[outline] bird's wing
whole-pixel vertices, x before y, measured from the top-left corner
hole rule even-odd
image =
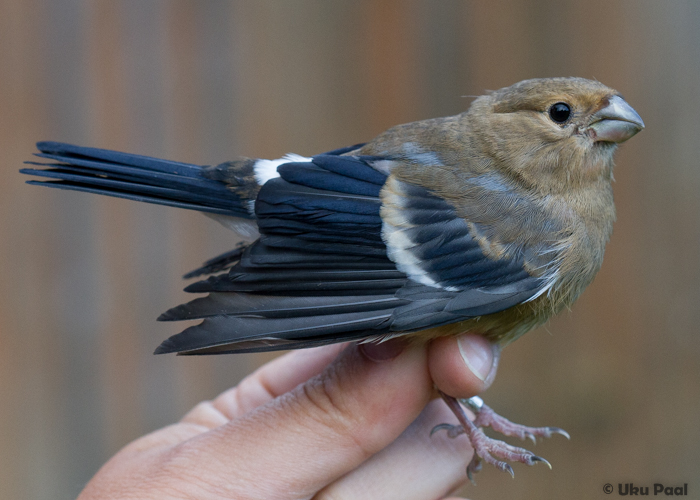
[[[409,278],[411,282],[396,293],[397,298],[410,298],[412,303],[396,308],[391,326],[392,331],[413,331],[448,324],[468,318],[498,312],[530,299],[541,292],[546,283],[543,279],[533,276],[526,271],[523,253],[517,252],[497,258],[488,257],[473,234],[475,227],[457,214],[455,208],[446,200],[432,193],[428,189],[390,177],[382,193],[383,235],[388,255]]]
[[[469,234],[467,223],[458,217],[447,202],[418,187],[402,191],[406,198],[403,204],[407,226],[400,229],[412,244],[399,247],[403,260],[397,256],[395,217],[388,224],[382,203],[388,176],[371,167],[377,158],[346,156],[331,153],[314,157],[309,161],[283,164],[277,168],[279,176],[264,183],[254,204],[261,238],[240,252],[240,260],[227,272],[189,286],[186,291],[210,294],[164,313],[160,320],[204,319],[204,321],[165,341],[156,352],[177,352],[181,354],[211,354],[300,348],[352,340],[363,340],[401,334],[506,309],[533,296],[541,283],[527,274],[516,259],[493,261],[484,255]],[[415,269],[404,265],[408,255],[420,261]]]

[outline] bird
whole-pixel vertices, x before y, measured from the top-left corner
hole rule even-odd
[[[479,96],[460,114],[395,126],[367,142],[308,157],[290,154],[276,160],[241,158],[209,167],[57,142],[38,142],[38,160],[20,172],[45,178],[27,183],[99,194],[200,211],[237,233],[243,243],[184,276],[204,278],[184,288],[188,292],[208,294],[160,314],[159,321],[203,320],[162,342],[155,354],[203,355],[307,348],[339,342],[379,342],[402,336],[417,343],[473,331],[504,347],[576,301],[600,269],[615,217],[612,187],[614,156],[617,146],[645,128],[641,117],[618,92],[594,80],[571,77],[530,79]],[[437,425],[432,432],[443,430],[451,437],[466,433],[475,452],[466,472],[470,479],[485,461],[513,475],[509,461],[527,463],[548,462],[525,449],[485,436],[482,427],[489,426],[506,435],[527,438],[567,433],[560,428],[521,426],[499,416],[478,397],[462,400],[440,393],[460,423]],[[477,415],[472,423],[464,412],[465,406]]]

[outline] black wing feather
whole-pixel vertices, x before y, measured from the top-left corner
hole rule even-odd
[[[203,323],[169,339],[157,352],[178,352],[182,354],[211,354],[301,348],[335,342],[369,339],[415,331],[503,310],[530,298],[540,287],[540,281],[526,273],[518,259],[498,261],[485,257],[478,244],[470,235],[468,226],[444,200],[419,187],[408,185],[403,216],[409,227],[406,232],[415,245],[409,250],[421,259],[424,268],[443,288],[427,286],[413,282],[388,259],[382,233],[379,193],[386,176],[370,167],[365,159],[352,157],[334,157],[328,154],[315,157],[311,163],[294,162],[279,166],[280,177],[267,182],[260,190],[255,206],[261,238],[244,252],[239,263],[228,272],[191,285],[186,290],[190,292],[210,292],[208,296],[170,310],[162,316],[162,320],[205,318]]]
[[[372,167],[378,157],[346,156],[360,145],[315,156],[308,162],[292,162],[278,166],[279,177],[266,182],[257,193],[254,214],[262,237],[252,244],[218,256],[186,277],[228,271],[190,285],[186,291],[210,294],[167,311],[159,319],[163,321],[203,319],[202,323],[187,329],[165,341],[155,353],[210,354],[304,348],[338,342],[379,338],[406,333],[500,311],[529,299],[540,290],[543,282],[524,271],[522,257],[496,260],[486,257],[470,232],[468,223],[457,215],[450,203],[421,187],[396,180],[390,191],[394,198],[379,195],[393,179]],[[22,172],[52,180],[29,182],[65,189],[78,190],[239,217],[252,217],[245,203],[226,182],[226,172],[203,176],[204,167],[99,149],[47,142],[38,144],[40,156],[56,163],[38,164],[49,169],[26,169]],[[403,248],[393,248],[390,232],[402,232]],[[224,170],[236,162],[216,167]],[[400,259],[414,263],[407,267]]]
[[[170,321],[200,319],[208,317],[225,315],[254,318],[285,318],[315,316],[365,311],[388,310],[409,303],[407,299],[400,299],[393,293],[383,295],[361,296],[347,296],[340,300],[333,296],[323,296],[281,297],[277,295],[255,295],[244,293],[218,293],[214,292],[208,297],[201,297],[187,303],[168,310],[159,317],[159,321]]]
[[[241,352],[250,352],[299,348],[301,344],[306,347],[351,340],[356,340],[387,332],[393,309],[355,312],[350,313],[282,318],[256,318],[224,316],[216,316],[205,319],[201,324],[189,328],[163,342],[155,352],[157,354],[176,352],[180,354],[215,354]],[[248,347],[243,350],[234,343],[245,341]],[[232,326],[245,332],[244,337],[232,331]]]

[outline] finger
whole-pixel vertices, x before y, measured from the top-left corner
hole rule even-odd
[[[205,449],[208,461],[192,460],[188,473],[207,476],[225,485],[230,477],[246,478],[232,487],[247,491],[256,490],[255,498],[298,498],[312,495],[326,485],[352,470],[396,439],[418,415],[431,396],[432,386],[427,367],[425,348],[409,347],[393,359],[381,361],[372,360],[354,345],[346,350],[320,374],[279,398],[205,434],[197,436],[179,448],[178,452],[184,456],[200,457]],[[366,350],[376,359],[383,358],[381,348],[371,347]],[[399,345],[390,341],[380,345],[386,350]]]
[[[428,362],[431,376],[437,387],[446,394],[459,398],[468,398],[480,393],[489,387],[495,378],[500,354],[500,348],[483,337],[475,334],[464,334],[459,336],[438,338],[431,342],[428,352]]]
[[[432,400],[420,415],[401,435],[397,440],[365,462],[359,467],[324,489],[314,500],[329,498],[340,500],[357,500],[369,498],[400,498],[404,500],[420,500],[441,498],[466,482],[467,478],[465,470],[474,452],[464,435],[451,439],[443,432],[430,435],[431,428],[441,423],[456,423],[454,416],[442,400]]]
[[[230,418],[214,405],[213,401],[203,401],[199,403],[180,420],[180,423],[185,424],[192,424],[204,427],[206,430],[210,430],[226,423],[230,421]]]
[[[311,349],[292,351],[266,364],[244,379],[236,386],[220,394],[215,400],[201,402],[181,419],[181,423],[192,423],[205,426],[211,430],[281,395],[321,372],[338,354],[347,344],[336,344]]]

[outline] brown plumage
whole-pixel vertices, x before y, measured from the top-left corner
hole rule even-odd
[[[457,116],[423,121],[391,128],[354,153],[397,158],[382,165],[391,174],[382,194],[382,218],[393,221],[401,217],[402,206],[392,203],[390,193],[401,189],[401,181],[422,186],[449,201],[468,224],[484,253],[493,259],[511,258],[515,254],[525,254],[525,267],[531,275],[548,278],[547,289],[536,298],[501,312],[427,330],[415,335],[425,339],[475,330],[494,340],[506,343],[548,320],[554,314],[571,305],[592,280],[602,264],[605,245],[609,239],[615,217],[611,183],[615,142],[600,141],[590,130],[591,123],[617,92],[597,82],[577,77],[525,81],[476,99],[468,111]],[[563,126],[552,121],[547,112],[552,104],[564,101],[572,106],[573,115]],[[428,169],[425,160],[428,153],[435,156]]]
[[[614,149],[644,127],[641,118],[615,91],[595,81],[576,78],[527,80],[476,99],[466,113],[394,127],[368,143],[308,158],[292,156],[276,161],[247,159],[205,167],[56,143],[39,143],[40,157],[55,161],[48,170],[27,169],[23,172],[55,180],[32,183],[109,195],[203,211],[253,242],[212,260],[187,276],[229,271],[192,285],[186,290],[210,294],[164,312],[160,320],[204,319],[202,323],[164,341],[156,353],[213,354],[299,348],[345,341],[375,341],[404,335],[422,341],[472,330],[505,345],[573,303],[599,270],[615,216],[611,185]],[[512,474],[510,465],[493,457],[533,464],[544,459],[486,437],[465,415],[456,399],[443,395],[462,426],[437,426],[453,436],[466,432],[476,452],[468,472],[476,470],[481,458]],[[471,401],[479,426],[490,425],[507,434],[523,437],[548,436],[561,429],[520,427],[497,416],[487,406]]]

